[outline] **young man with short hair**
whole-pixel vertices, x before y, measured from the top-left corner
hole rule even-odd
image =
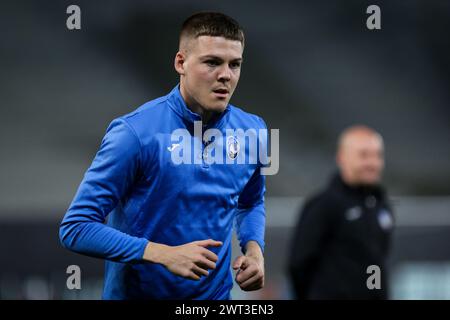
[[[167,95],[146,103],[134,111],[111,122],[99,150],[85,176],[60,226],[60,238],[63,245],[72,251],[106,259],[103,299],[230,299],[230,291],[233,285],[231,268],[231,239],[234,222],[243,254],[232,263],[233,269],[238,270],[235,280],[244,291],[261,289],[264,284],[264,242],[265,212],[264,205],[265,179],[261,172],[262,163],[208,163],[207,156],[211,146],[223,146],[231,162],[240,152],[250,157],[250,147],[240,145],[238,140],[224,138],[207,141],[195,136],[196,123],[202,122],[201,130],[214,129],[224,135],[229,129],[256,130],[266,129],[264,121],[257,116],[245,112],[229,103],[240,76],[244,43],[244,33],[236,21],[222,13],[204,12],[189,17],[183,24],[174,65],[180,76],[180,83]],[[199,158],[191,163],[174,164],[172,155],[181,149],[180,143],[173,143],[173,133],[180,129],[190,133],[187,142],[200,145],[200,150],[195,149],[190,156]],[[103,224],[109,214],[108,224]]]

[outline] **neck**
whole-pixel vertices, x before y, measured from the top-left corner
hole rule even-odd
[[[379,186],[379,182],[373,183],[366,183],[362,181],[359,181],[355,179],[351,179],[350,177],[346,177],[341,171],[339,174],[339,175],[344,184],[351,188],[367,188],[369,189],[376,188]]]
[[[197,114],[201,117],[203,123],[206,124],[210,122],[210,121],[218,116],[217,112],[205,110],[202,106],[193,99],[190,99],[190,95],[188,95],[184,87],[180,84],[180,91],[182,98],[184,101],[187,107],[193,112]]]

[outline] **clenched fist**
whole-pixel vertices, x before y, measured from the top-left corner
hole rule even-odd
[[[233,264],[233,269],[237,271],[235,280],[243,291],[252,291],[260,289],[264,287],[264,281],[265,277],[264,272],[264,260],[262,252],[258,244],[254,241],[249,241],[246,247],[246,255],[237,257]]]

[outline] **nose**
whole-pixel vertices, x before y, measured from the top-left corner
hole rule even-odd
[[[366,165],[367,169],[378,172],[382,170],[382,161],[380,159],[376,158],[373,158],[369,161],[368,161]]]
[[[231,80],[231,71],[228,65],[224,65],[220,70],[218,76],[218,80],[221,82],[226,82]]]

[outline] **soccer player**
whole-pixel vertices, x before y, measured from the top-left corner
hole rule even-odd
[[[306,201],[292,242],[291,254],[289,260],[289,271],[297,299],[387,299],[386,261],[394,220],[386,194],[381,184],[381,176],[384,166],[383,140],[380,134],[366,126],[356,125],[345,130],[339,138],[336,158],[339,170],[325,190]],[[367,282],[372,273],[367,274],[368,266],[379,266],[379,282],[375,281],[368,287]]]
[[[229,103],[240,76],[244,43],[244,32],[235,20],[221,13],[205,12],[194,14],[183,23],[174,65],[181,79],[169,94],[146,103],[130,113],[113,120],[107,129],[99,150],[86,173],[60,226],[60,241],[71,251],[106,259],[103,299],[231,299],[230,292],[233,285],[232,268],[237,270],[235,280],[243,291],[259,290],[264,284],[264,245],[265,211],[264,207],[265,177],[261,173],[262,162],[237,164],[211,164],[207,162],[208,148],[215,144],[227,146],[225,156],[234,159],[239,152],[249,155],[249,146],[240,147],[238,140],[199,141],[201,152],[193,151],[192,157],[200,157],[200,162],[174,164],[171,153],[180,151],[182,144],[172,142],[172,133],[179,128],[194,133],[196,121],[202,121],[202,130],[215,129],[225,135],[227,129],[266,129],[265,122],[259,117],[245,112]],[[242,253],[231,265],[231,244],[233,225],[235,226]],[[192,133],[188,138],[195,144],[197,137]]]

